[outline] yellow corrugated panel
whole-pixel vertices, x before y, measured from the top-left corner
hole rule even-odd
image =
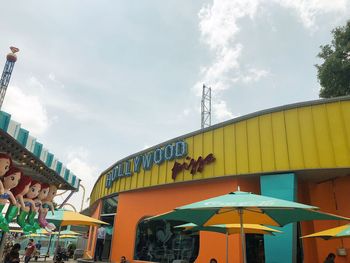
[[[142,163],[141,165],[140,172],[138,174],[137,188],[142,188],[144,185],[144,177],[145,171],[142,167]]]
[[[225,174],[227,175],[231,175],[236,174],[237,170],[236,159],[236,155],[235,134],[235,126],[232,124],[229,125],[224,127],[224,152]]]
[[[130,189],[136,189],[137,187],[137,177],[138,177],[137,173],[134,172],[134,164],[132,161],[131,169],[132,173],[131,180]]]
[[[216,159],[214,163],[206,165],[209,167],[209,166],[213,167],[213,176],[223,176],[225,173],[225,162],[224,147],[225,149],[224,142],[224,130],[222,126],[221,128],[215,129],[213,132],[213,152],[214,156]],[[205,159],[206,155],[202,157]],[[204,168],[207,169],[207,167]]]
[[[347,137],[345,134],[345,125],[343,121],[342,114],[340,110],[340,103],[331,103],[326,105],[330,127],[331,140],[332,140],[334,152],[335,154],[336,166],[340,167],[344,167],[348,165],[349,161],[349,153],[348,148],[346,144]]]
[[[193,149],[194,147],[193,136],[190,137],[185,140],[187,142],[188,146],[188,156],[192,158],[196,157],[194,155]],[[182,180],[187,181],[192,180],[192,173],[191,175],[190,170],[185,170],[184,173],[184,179]],[[188,163],[189,163],[189,160],[185,161]]]
[[[291,109],[284,112],[285,118],[285,123],[287,143],[288,155],[290,167],[294,169],[301,169],[304,165],[304,156],[300,132],[301,129],[299,124],[299,120],[298,109]],[[282,142],[282,145],[286,143]]]
[[[115,192],[119,192],[120,190],[120,181],[118,178],[113,184],[113,191]]]
[[[203,151],[204,147],[203,142],[204,139],[202,138],[204,137],[203,133],[201,133],[194,136],[194,152],[192,157],[194,158],[198,158],[199,156],[203,156]],[[202,178],[202,174],[201,173],[197,173],[193,175],[193,179],[200,179]]]
[[[131,180],[132,176],[127,176],[129,177],[125,177],[125,190],[130,190],[131,188]]]
[[[102,183],[102,178],[100,178],[99,182],[98,195],[100,196],[102,192],[102,186],[103,188]]]
[[[212,153],[213,153],[213,131],[207,131],[209,132],[205,132],[203,138],[203,153],[202,158],[204,158],[208,155]],[[213,168],[216,163],[211,164],[213,165],[205,165],[203,170],[202,173],[198,172],[196,173],[198,174],[202,174],[202,178],[206,178],[213,177],[214,173],[214,168]],[[195,156],[196,160],[199,156]]]
[[[350,122],[349,118],[350,114],[350,102],[348,101],[345,101],[341,102],[342,115],[343,121],[344,122],[347,136],[346,138],[347,140],[347,149],[349,153],[350,151]],[[349,159],[350,159],[350,154],[349,157],[348,155]],[[350,163],[350,160],[349,161]]]
[[[300,130],[302,146],[304,161],[305,166],[311,168],[316,168],[320,166],[318,148],[317,150],[317,145],[315,137],[315,130],[313,116],[311,107],[305,107],[298,109],[299,122],[300,126]]]
[[[106,176],[104,176],[100,179],[103,179],[101,180],[101,184],[102,190],[101,195],[104,195],[102,196],[106,195],[106,187],[105,186]]]
[[[151,178],[154,168],[156,165],[153,164],[152,168],[150,170],[146,170],[144,174],[144,181],[143,186],[145,187],[149,187],[151,184]]]
[[[120,191],[125,191],[126,190],[125,187],[125,177],[122,177],[118,179],[119,183],[119,191],[122,192]]]
[[[236,124],[235,131],[236,136],[235,140],[237,155],[237,174],[241,174],[248,173],[249,171],[249,167],[248,144],[247,139],[248,141],[247,134],[246,121],[243,121]]]
[[[249,172],[254,173],[261,172],[262,168],[261,159],[260,138],[259,131],[259,118],[252,118],[247,121],[248,150],[249,168]]]
[[[287,141],[285,128],[284,117],[284,113],[282,112],[271,113],[272,119],[272,124],[274,144],[274,152],[276,169],[279,170],[285,170],[289,169],[289,163],[288,154]]]
[[[159,167],[158,165],[154,165],[152,169],[151,180],[151,186],[153,186],[158,185],[159,171]]]
[[[167,169],[167,162],[165,162],[159,166],[159,176],[158,181],[160,185],[164,184],[166,183]]]
[[[331,140],[330,130],[329,125],[326,107],[323,103],[322,105],[313,106],[312,111],[315,129],[315,137],[317,146],[320,165],[321,168],[334,167],[335,163],[335,159],[334,152]]]
[[[274,171],[275,169],[274,149],[272,127],[271,114],[265,114],[267,115],[260,116],[259,119],[260,139],[261,151],[262,171],[265,172]]]

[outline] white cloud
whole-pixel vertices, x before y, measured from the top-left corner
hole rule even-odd
[[[199,23],[200,30],[204,41],[210,46],[210,48],[215,50],[219,49],[228,48],[228,46],[233,39],[236,34],[239,30],[237,23],[238,19],[243,17],[248,16],[252,18],[255,14],[257,9],[258,4],[258,0],[247,0],[243,1],[237,0],[214,0],[212,5],[208,4],[201,8],[198,15],[200,20]]]
[[[83,191],[80,188],[78,193],[73,194],[73,196],[69,199],[68,203],[70,203],[79,211],[80,211],[82,200],[84,209],[90,204],[87,201],[88,197],[89,197],[94,184],[96,182],[98,174],[98,167],[92,164],[88,160],[90,154],[85,148],[81,147],[68,153],[68,157],[67,168],[71,170],[76,176],[82,180],[81,183],[86,189],[85,200],[83,201]],[[61,203],[68,194],[62,195]]]
[[[22,127],[30,131],[30,133],[36,136],[43,134],[48,128],[50,124],[50,121],[45,107],[43,103],[38,96],[31,95],[27,94],[22,90],[18,87],[14,86],[9,86],[7,91],[3,106],[3,110],[11,114],[13,119],[21,123]]]
[[[303,24],[306,28],[310,28],[317,27],[315,23],[317,16],[322,14],[334,12],[344,12],[347,7],[347,0],[274,0],[283,7],[295,9]]]
[[[48,78],[52,81],[56,81],[56,78],[54,74],[52,73],[51,72],[48,76]]]
[[[205,5],[199,12],[199,27],[202,39],[209,47],[214,52],[215,56],[213,63],[209,66],[201,67],[201,78],[194,86],[195,93],[200,97],[203,83],[209,86],[217,99],[212,101],[213,114],[217,121],[221,121],[225,119],[232,118],[234,115],[229,109],[225,101],[221,98],[220,93],[230,88],[233,82],[238,81],[235,78],[240,71],[239,58],[243,49],[243,44],[235,42],[235,35],[239,32],[238,19],[248,16],[248,17],[253,18],[257,10],[259,0],[253,0],[244,1],[236,0],[228,0],[220,1],[214,0],[211,5]]]
[[[213,103],[212,107],[215,118],[219,121],[223,121],[225,120],[234,118],[235,116],[228,107],[225,101],[224,100],[220,100]]]
[[[242,68],[239,61],[244,49],[243,45],[237,40],[237,33],[240,31],[239,20],[246,17],[253,19],[257,13],[258,9],[264,10],[261,7],[272,2],[267,0],[214,0],[209,4],[205,4],[200,10],[198,14],[201,39],[209,48],[213,53],[214,59],[209,66],[202,66],[200,70],[200,78],[193,88],[197,96],[201,96],[202,86],[204,84],[210,86],[218,101],[212,101],[216,108],[214,114],[218,120],[229,118],[233,116],[225,102],[222,98],[223,92],[233,86],[234,83],[241,82],[246,85],[251,83],[260,81],[261,79],[270,75],[270,71],[266,69],[257,68],[253,66],[249,68]],[[308,29],[314,29],[317,16],[321,14],[332,12],[344,12],[347,6],[346,0],[274,0],[273,3],[289,9],[294,9],[305,27]]]
[[[241,78],[242,82],[246,83],[255,82],[259,81],[261,78],[266,77],[271,73],[267,70],[252,68],[251,67],[248,71],[248,74],[242,76]]]

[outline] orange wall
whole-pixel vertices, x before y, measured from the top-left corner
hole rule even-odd
[[[140,191],[120,193],[119,197],[117,214],[115,218],[115,228],[112,242],[111,257],[111,262],[117,262],[122,255],[126,256],[129,260],[133,260],[136,230],[138,222],[146,216],[150,216],[169,211],[176,207],[219,195],[228,193],[237,189],[237,185],[240,185],[242,191],[250,191],[256,193],[260,193],[259,182],[259,177],[244,180],[229,178],[206,181],[168,186]],[[226,242],[225,235],[201,232],[200,237],[200,248],[199,255],[196,262],[209,262],[210,258],[214,257],[220,262],[225,262],[225,254]],[[230,236],[229,242],[230,248],[230,263],[234,262],[238,262],[241,256],[241,251],[239,247],[239,236]],[[238,251],[233,254],[232,251]]]
[[[115,228],[112,242],[111,257],[111,262],[118,262],[119,258],[124,255],[132,262],[137,262],[132,260],[134,252],[136,229],[138,223],[142,218],[169,211],[178,206],[198,201],[230,192],[236,190],[239,184],[242,191],[248,191],[259,194],[260,190],[259,177],[253,178],[237,179],[231,178],[220,179],[167,186],[139,191],[120,193],[119,198],[117,215],[115,218]],[[349,191],[350,187],[350,176],[340,178],[318,184],[299,180],[298,187],[298,202],[318,206],[323,211],[349,217],[350,213]],[[322,263],[327,255],[331,252],[336,253],[337,248],[344,247],[350,252],[350,239],[339,239],[326,241],[318,238],[302,239],[304,254],[304,263]],[[220,262],[225,262],[226,252],[226,242],[225,235],[214,233],[200,232],[200,248],[199,255],[196,262],[208,262],[210,258],[214,257]],[[312,234],[311,233],[346,224],[348,222],[334,221],[311,221],[302,223],[302,235]],[[239,235],[233,235],[229,237],[229,263],[240,262],[241,257],[240,240]],[[336,261],[338,263],[350,262],[350,255],[345,257],[337,256]]]
[[[337,214],[343,216],[349,217],[350,215],[349,188],[350,190],[350,176],[348,176],[321,183],[304,183],[302,187],[305,193],[298,195],[302,198],[300,202],[308,203],[320,207],[321,211]],[[343,247],[347,249],[347,253],[350,253],[350,239],[348,238],[329,240],[324,240],[320,238],[303,239],[305,259],[305,263],[323,262],[327,255],[331,252],[337,254],[337,248]],[[344,221],[313,221],[313,222],[302,223],[302,235],[310,234],[316,232],[343,225],[349,222]],[[350,262],[350,255],[346,256],[337,256],[336,261],[338,263]]]

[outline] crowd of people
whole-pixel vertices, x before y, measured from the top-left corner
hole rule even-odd
[[[20,261],[20,256],[19,252],[21,249],[21,245],[18,243],[16,243],[11,246],[11,248],[8,244],[7,250],[5,253],[4,259],[4,263],[19,263]],[[29,239],[29,241],[25,249],[24,260],[25,263],[28,263],[30,260],[34,255],[36,251],[37,247],[33,239]]]

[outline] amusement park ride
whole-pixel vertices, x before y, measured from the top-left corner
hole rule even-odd
[[[0,111],[2,106],[6,92],[8,85],[10,81],[11,76],[14,66],[15,62],[17,61],[17,57],[16,54],[19,50],[18,48],[14,47],[11,46],[10,48],[12,52],[13,53],[9,53],[6,57],[7,58],[2,75],[0,81]]]
[[[17,57],[16,53],[19,52],[19,49],[15,47],[11,46],[10,49],[12,52],[8,53],[6,57],[6,62],[1,76],[0,83],[0,111],[2,107],[2,106],[6,93],[11,77],[14,66],[16,61],[17,61]],[[78,210],[71,204],[66,202],[68,201],[68,200],[74,192],[72,191],[59,206],[60,209],[64,206],[70,206],[74,211]],[[83,197],[80,209],[80,211],[82,210],[84,205],[84,200],[86,203],[85,196],[85,189],[83,185],[79,184],[79,186],[83,191]],[[65,192],[58,193],[57,196],[61,196],[67,192],[68,191],[63,191]]]

